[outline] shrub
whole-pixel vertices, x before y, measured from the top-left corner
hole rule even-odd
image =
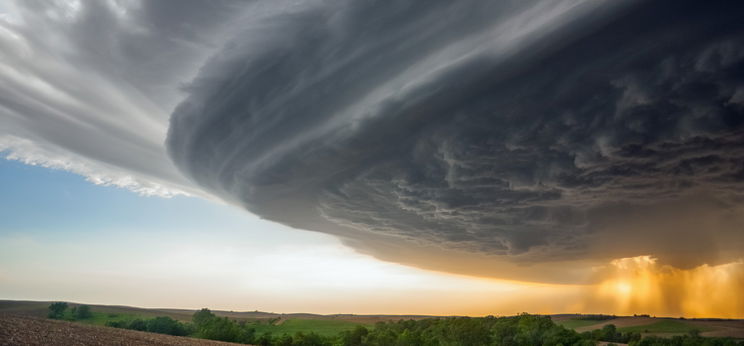
[[[105,326],[117,328],[121,328],[125,329],[129,327],[129,325],[127,322],[123,321],[107,321],[105,324]]]
[[[146,321],[146,331],[151,332],[179,336],[183,336],[187,335],[187,328],[181,323],[169,317],[164,316],[160,316]]]
[[[194,313],[192,317],[192,321],[197,328],[201,328],[203,326],[209,321],[215,318],[216,316],[207,308],[202,308],[202,309]]]
[[[86,305],[79,305],[72,316],[76,319],[85,319],[90,318],[92,317],[92,313],[90,307]]]
[[[68,308],[68,304],[65,302],[56,302],[51,304],[50,304],[49,308],[48,306],[49,312],[48,317],[54,319],[61,319],[64,315],[65,310]]]
[[[128,327],[125,328],[135,330],[141,331],[145,331],[147,330],[147,326],[145,321],[140,319],[135,319],[129,323]]]

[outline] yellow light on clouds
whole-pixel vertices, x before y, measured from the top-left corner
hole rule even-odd
[[[718,265],[703,265],[687,270],[659,264],[657,260],[650,256],[629,257],[612,261],[602,274],[603,278],[597,286],[595,297],[590,304],[594,309],[614,312],[618,314],[637,314],[644,313],[667,316],[744,318],[744,262],[740,261]]]

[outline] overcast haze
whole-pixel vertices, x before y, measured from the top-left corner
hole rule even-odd
[[[287,242],[300,254],[317,246],[333,249],[327,263],[357,263],[362,269],[382,265],[381,281],[400,271],[427,279],[398,287],[409,294],[427,283],[452,280],[454,293],[476,286],[481,298],[536,285],[554,290],[529,289],[535,310],[620,312],[638,309],[661,313],[740,316],[744,301],[735,297],[744,284],[744,7],[734,2],[652,1],[313,1],[291,1],[10,1],[0,4],[0,150],[7,159],[76,173],[92,183],[126,189],[137,198],[171,198],[182,212],[199,214],[200,207],[181,201],[194,199],[218,209],[239,208],[253,230],[242,235],[259,244]],[[194,239],[231,243],[242,223],[218,214],[205,215]],[[655,277],[655,292],[618,298],[614,282],[633,283],[641,274]],[[702,294],[692,283],[715,280],[721,292],[708,308],[686,304]],[[9,220],[0,230],[7,238],[26,232]],[[350,313],[358,310],[329,298],[328,305]],[[493,308],[518,313],[518,308],[494,302]],[[129,232],[113,224],[99,232]],[[565,305],[543,303],[560,296]],[[19,167],[3,166],[10,178]],[[242,274],[237,268],[217,281]],[[162,229],[176,229],[174,221],[167,221]],[[265,301],[282,301],[278,294]],[[714,273],[727,272],[725,281]]]

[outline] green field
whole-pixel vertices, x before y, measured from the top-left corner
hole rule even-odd
[[[555,321],[555,323],[569,329],[574,329],[589,326],[606,322],[606,320],[590,320],[570,319],[565,320]]]
[[[664,320],[646,325],[633,326],[618,328],[618,331],[623,332],[657,333],[686,333],[692,330],[698,330],[702,332],[713,330],[712,328],[701,326],[695,326],[685,322],[676,320]]]
[[[341,320],[325,319],[311,319],[294,318],[285,320],[281,323],[270,323],[276,320],[261,320],[247,323],[247,326],[256,330],[257,335],[261,335],[265,333],[270,333],[275,336],[280,336],[284,334],[295,335],[298,331],[307,334],[311,332],[325,336],[334,336],[343,331],[350,330],[359,325],[370,327],[370,324],[357,323]],[[104,326],[107,322],[114,321],[125,321],[129,322],[136,319],[146,320],[154,317],[147,314],[129,313],[92,311],[92,317],[84,319],[74,319],[70,310],[67,310],[63,318],[65,320],[87,324]]]
[[[292,335],[298,332],[307,333],[312,332],[326,336],[332,336],[346,330],[350,330],[359,325],[370,326],[368,325],[339,320],[302,319],[289,319],[280,324],[275,325],[264,322],[249,324],[248,325],[256,330],[257,334],[270,333],[276,336],[285,334]]]
[[[292,336],[298,333],[308,334],[313,333],[324,336],[333,337],[344,331],[351,330],[360,325],[367,327],[371,332],[376,330],[374,322],[407,319],[418,320],[424,316],[360,315],[317,315],[304,313],[290,314],[283,314],[255,311],[242,312],[226,311],[214,311],[214,315],[228,318],[234,325],[255,329],[255,338],[270,333],[274,339],[286,334]],[[93,317],[75,320],[71,310],[81,304],[69,303],[69,307],[61,319],[92,325],[105,325],[109,322],[130,322],[136,319],[149,320],[159,316],[166,316],[189,325],[196,310],[176,309],[151,309],[121,306],[99,305],[89,305]],[[651,319],[647,317],[634,321],[632,317],[623,317],[616,322],[621,325],[635,323],[646,323],[646,324],[616,328],[620,332],[634,332],[667,336],[686,334],[693,330],[704,332],[726,329],[734,336],[740,335],[740,329],[732,328],[729,320],[721,321],[719,326],[714,322],[700,323],[695,320],[664,318]],[[47,318],[50,302],[18,301],[0,300],[0,313],[14,314]],[[613,319],[594,319],[587,315],[579,315],[579,317],[572,316],[558,317],[567,319],[551,320],[556,324],[566,328],[583,330],[598,329],[605,323],[613,324]]]
[[[272,324],[265,320],[246,323],[247,325],[256,330],[257,334],[271,333],[272,335],[279,336],[284,334],[293,335],[298,332],[307,333],[313,332],[320,335],[329,336],[336,335],[342,331],[350,330],[357,326],[363,324],[340,320],[302,319],[289,319],[281,323]],[[128,313],[120,313],[100,312],[92,311],[93,317],[85,319],[81,319],[75,320],[72,316],[71,312],[67,310],[64,319],[81,323],[104,326],[108,321],[131,321],[137,319],[141,319],[146,320],[153,317],[144,314]]]
[[[183,322],[189,322],[194,311],[187,310],[179,311],[140,308],[121,306],[109,306],[88,304],[93,314],[93,324],[103,324],[107,321],[138,318],[145,319],[161,316],[167,316]],[[48,307],[51,302],[17,301],[4,301],[0,300],[0,312],[21,314],[45,318],[49,312]],[[63,319],[72,319],[71,308],[81,305],[76,303],[70,303],[69,307]]]
[[[104,325],[110,321],[131,321],[135,319],[148,319],[148,316],[133,314],[126,314],[108,313],[98,312],[92,311],[92,318],[80,319],[74,320],[69,312],[65,315],[65,319],[68,320],[86,324],[97,325]]]
[[[279,315],[275,314],[254,312],[236,312],[214,311],[221,316],[225,316],[237,321],[244,321],[260,335],[267,332],[277,336],[285,334],[293,335],[298,332],[306,333],[313,332],[322,335],[335,335],[342,331],[353,329],[357,325],[371,326],[371,323],[345,321],[331,318],[303,318],[306,316],[288,317],[281,323],[271,323],[278,319]],[[112,306],[90,305],[92,314],[91,318],[75,320],[72,315],[71,308],[81,304],[70,303],[70,307],[61,319],[81,323],[102,326],[111,321],[131,321],[137,319],[147,320],[159,316],[167,316],[183,322],[190,322],[194,311],[188,310],[160,309],[147,309],[119,306]],[[46,318],[50,302],[16,301],[0,301],[0,312],[17,313],[39,317]]]
[[[90,311],[92,316],[88,318],[78,319],[73,316],[71,309],[67,309],[61,319],[62,320],[92,325],[96,325],[105,326],[107,322],[114,321],[122,321],[131,322],[132,320],[139,319],[146,320],[153,317],[146,314],[142,314],[134,312],[127,313],[99,311],[94,310]]]

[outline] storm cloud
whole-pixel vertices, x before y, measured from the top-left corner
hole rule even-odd
[[[210,59],[187,89],[189,94],[172,115],[167,144],[172,159],[180,169],[202,187],[267,219],[298,228],[334,234],[358,250],[384,258],[435,269],[459,271],[450,264],[472,255],[511,268],[533,268],[548,263],[574,262],[599,263],[611,258],[651,255],[666,263],[685,268],[741,258],[744,245],[744,27],[744,8],[732,2],[617,2],[615,1],[428,1],[424,2],[346,1],[275,2],[258,4],[241,23],[241,30]],[[494,275],[529,279],[529,269],[500,271],[495,263]],[[421,251],[459,256],[434,262]]]
[[[179,88],[180,84],[191,80],[212,51],[220,47],[231,20],[240,14],[243,4],[235,1],[211,1],[208,5],[201,1],[54,1],[21,0],[0,2],[0,156],[28,163],[67,170],[83,175],[93,183],[119,186],[147,195],[170,196],[180,194],[202,194],[199,188],[190,183],[171,163],[164,146],[170,112],[184,96]]]

